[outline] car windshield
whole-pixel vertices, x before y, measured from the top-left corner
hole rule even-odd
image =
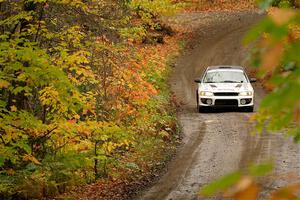
[[[208,71],[205,76],[203,82],[206,83],[245,83],[247,82],[247,78],[246,78],[244,73],[241,71],[235,70],[237,71],[232,70],[228,71],[230,70],[224,71],[226,70],[216,70],[212,71]]]

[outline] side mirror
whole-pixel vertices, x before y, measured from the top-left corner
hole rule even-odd
[[[201,83],[201,80],[199,79],[195,79],[194,82],[197,83]]]
[[[250,78],[250,83],[253,83],[257,81],[257,79],[255,78]]]

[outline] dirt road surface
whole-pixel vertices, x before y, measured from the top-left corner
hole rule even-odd
[[[265,179],[263,183],[263,192],[259,199],[264,199],[272,190],[286,184],[288,180],[279,180],[274,177],[280,175],[284,177],[287,173],[292,173],[295,177],[299,177],[300,170],[300,147],[279,134],[250,135],[254,125],[249,120],[252,114],[233,110],[229,110],[210,113],[198,113],[196,109],[195,90],[196,84],[192,81],[201,75],[206,66],[222,64],[247,66],[247,53],[250,48],[242,46],[241,41],[250,26],[258,21],[263,16],[255,11],[246,11],[242,12],[210,12],[182,14],[168,19],[170,23],[184,24],[188,30],[196,30],[197,37],[192,46],[179,58],[170,81],[172,88],[178,99],[184,103],[182,110],[178,113],[183,133],[183,143],[174,159],[170,163],[166,172],[157,183],[142,194],[138,199],[145,200],[181,200],[204,199],[220,199],[220,197],[205,198],[197,195],[199,188],[217,178],[230,172],[247,167],[251,163],[256,163],[272,159],[277,165],[273,175]],[[255,87],[257,108],[264,94],[260,84],[256,82]]]

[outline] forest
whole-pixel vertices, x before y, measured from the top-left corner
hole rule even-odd
[[[178,138],[174,104],[166,82],[169,71],[180,47],[175,40],[162,47],[156,45],[168,40],[173,33],[171,29],[160,23],[159,16],[171,14],[180,9],[181,5],[164,0],[154,1],[123,1],[43,0],[29,0],[19,1],[5,0],[0,2],[0,94],[0,199],[23,199],[50,197],[60,194],[79,185],[90,183],[102,178],[127,181],[131,179],[136,180],[145,173],[154,168],[152,160],[165,158],[167,150],[174,147]]]

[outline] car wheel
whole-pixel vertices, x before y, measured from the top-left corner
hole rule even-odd
[[[196,97],[197,107],[197,111],[200,112],[199,98],[198,89],[196,91]]]
[[[246,107],[245,110],[247,112],[254,112],[254,106],[248,106],[250,107]]]
[[[198,110],[199,104],[199,97],[198,90],[196,90],[196,96],[197,108]]]
[[[198,112],[201,113],[206,113],[208,110],[208,108],[204,106],[198,106]]]

